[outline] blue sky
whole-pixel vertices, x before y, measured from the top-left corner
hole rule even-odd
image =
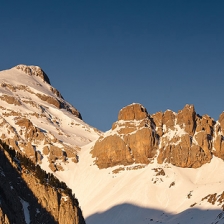
[[[61,92],[64,98],[80,111],[84,120],[91,125],[103,131],[110,129],[113,122],[117,120],[118,113],[121,108],[131,103],[136,102],[143,104],[150,114],[168,109],[176,112],[183,108],[185,104],[194,104],[197,113],[201,115],[208,114],[216,120],[224,109],[224,96],[223,92],[224,72],[224,0],[196,0],[108,0],[76,0],[70,1],[54,0],[42,1],[7,0],[1,1],[0,14],[0,70],[8,69],[18,64],[38,65],[45,71],[51,80],[51,84]]]

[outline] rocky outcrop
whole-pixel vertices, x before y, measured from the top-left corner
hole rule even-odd
[[[32,75],[40,77],[41,79],[49,84],[50,84],[50,81],[48,77],[44,71],[38,66],[30,66],[24,65],[20,64],[22,65],[17,65],[15,68],[22,71],[28,75],[32,76]]]
[[[118,121],[112,125],[112,131],[104,138],[100,138],[96,143],[92,151],[92,154],[96,159],[95,163],[97,164],[99,168],[104,168],[113,166],[118,165],[126,165],[134,163],[141,163],[148,164],[155,155],[158,143],[155,131],[152,123],[145,108],[139,104],[132,104],[120,110],[118,117]]]
[[[42,100],[47,102],[48,103],[53,105],[58,108],[60,108],[60,103],[57,99],[50,96],[49,96],[42,94],[37,94],[39,93],[35,94]]]
[[[1,206],[0,209],[0,224],[10,224],[9,220],[6,214],[4,214],[4,211],[3,213]]]
[[[36,198],[38,198],[38,203],[48,212],[53,216],[56,221],[57,222],[61,224],[76,223],[80,223],[78,215],[79,215],[79,210],[80,210],[74,202],[74,199],[70,196],[64,193],[59,189],[52,188],[51,186],[46,186],[42,184],[30,175],[25,172],[23,172],[22,177],[23,178],[25,182],[29,183],[29,187],[30,189],[33,193]]]
[[[121,110],[118,116],[118,121],[113,124],[111,130],[107,132],[105,137],[101,137],[96,143],[92,150],[92,154],[99,168],[104,168],[122,164],[127,165],[133,163],[137,163],[148,164],[153,159],[157,159],[158,164],[166,162],[181,167],[196,168],[210,162],[213,155],[218,157],[224,159],[224,113],[221,114],[217,123],[212,118],[207,115],[200,116],[196,113],[193,105],[187,105],[176,113],[170,110],[164,112],[159,112],[152,115],[148,114],[146,109],[141,104],[131,104]]]
[[[196,121],[196,113],[193,105],[186,105],[182,110],[178,111],[178,113],[176,117],[176,124],[180,126],[181,130],[182,129],[192,137],[195,131]]]
[[[160,139],[159,154],[157,159],[159,163],[167,162],[177,166],[184,167],[190,167],[197,168],[210,161],[212,157],[212,139],[209,130],[213,128],[214,122],[211,118],[206,115],[202,117],[196,114],[195,110],[193,105],[187,105],[176,114],[170,111],[169,112],[169,119],[166,119],[165,128],[164,135],[162,135]],[[205,130],[205,126],[208,132],[207,134]],[[163,113],[166,114],[167,112]]]
[[[224,161],[224,112],[222,112],[215,126],[213,135],[215,136],[213,142],[214,147],[213,154],[218,157],[223,159]]]
[[[2,134],[1,139],[5,141],[9,145],[17,151],[24,154],[34,162],[34,163],[41,164],[44,156],[48,158],[50,170],[54,171],[63,170],[61,163],[66,163],[68,158],[70,158],[72,162],[77,163],[78,159],[77,152],[79,149],[78,147],[70,146],[60,141],[54,136],[50,133],[45,132],[47,131],[42,130],[34,125],[30,120],[22,116],[16,116],[14,119],[15,123],[15,127],[13,127],[8,123],[6,121],[3,117],[0,120],[0,127],[4,127],[4,129],[8,129],[8,134],[10,134],[11,138],[6,137],[6,134]],[[36,150],[38,145],[43,145],[43,148],[40,150]]]
[[[92,152],[93,157],[97,157],[95,162],[98,166],[100,168],[106,168],[111,166],[120,165],[122,164],[127,165],[133,163],[133,159],[129,148],[125,143],[122,138],[117,135],[113,135],[106,137],[103,139],[100,138],[96,143]]]
[[[8,104],[12,104],[16,106],[20,106],[21,104],[21,102],[16,98],[12,96],[6,95],[2,95],[1,97],[0,95],[0,99],[7,102]]]
[[[138,104],[132,104],[128,106],[123,108],[124,109],[121,109],[118,115],[118,120],[126,120],[124,121],[131,120],[141,120],[147,117],[148,115],[147,111],[142,105]]]
[[[47,94],[41,94],[41,92],[39,92],[33,91],[33,89],[26,85],[13,85],[9,83],[4,79],[4,80],[0,82],[0,86],[7,90],[8,90],[9,94],[0,96],[0,99],[10,104],[13,104],[19,106],[23,104],[23,102],[25,103],[29,102],[33,104],[34,106],[35,102],[22,99],[17,95],[17,97],[11,96],[14,94],[10,94],[10,92],[15,93],[22,90],[36,96],[43,101],[55,106],[56,108],[61,109],[65,109],[74,115],[75,115],[79,118],[82,119],[82,117],[79,111],[67,102],[64,99],[59,91],[50,85],[50,80],[44,71],[38,66],[17,65],[12,69],[16,69],[24,73],[25,75],[34,76],[40,77],[42,81],[48,85],[48,89],[54,95],[50,94],[46,95]],[[42,86],[42,82],[36,82],[35,85],[40,86],[38,87]]]
[[[170,131],[170,130],[173,131],[174,131],[175,127],[176,113],[170,110],[166,110],[163,114],[162,117],[162,121],[163,133],[166,133]]]
[[[74,115],[75,115],[79,118],[82,119],[82,117],[79,111],[69,104],[65,102],[59,98],[57,98],[43,94],[36,93],[38,94],[35,95],[43,101],[47,102],[47,103],[55,106],[56,108],[61,109],[65,109]],[[62,96],[56,92],[55,91],[56,95]]]
[[[139,128],[136,132],[129,134],[131,135],[124,136],[124,140],[125,142],[129,147],[131,151],[131,153],[135,163],[142,163],[147,164],[151,161],[149,160],[154,157],[156,153],[156,149],[158,142],[156,138],[155,133],[153,129],[148,127],[142,127],[144,128]]]

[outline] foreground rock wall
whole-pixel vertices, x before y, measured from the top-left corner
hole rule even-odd
[[[51,224],[55,223],[64,224],[85,224],[85,222],[80,208],[79,207],[77,199],[60,188],[54,187],[48,184],[41,183],[34,173],[26,168],[20,166],[18,160],[10,158],[9,154],[1,147],[0,150],[0,218],[0,224],[13,223],[47,223]]]

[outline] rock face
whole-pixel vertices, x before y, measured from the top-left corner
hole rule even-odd
[[[170,163],[176,166],[182,167],[195,168],[199,167],[211,161],[213,155],[218,157],[224,159],[224,113],[221,114],[219,119],[216,123],[210,116],[206,115],[201,116],[196,113],[193,105],[187,105],[181,110],[176,113],[170,110],[163,112],[159,112],[152,115],[148,114],[146,109],[141,104],[131,104],[121,110],[118,116],[118,121],[113,124],[111,130],[98,140],[93,148],[92,153],[93,157],[96,158],[95,163],[101,168],[111,167],[117,165],[126,165],[136,163],[148,164],[152,159],[156,159],[158,163]]]
[[[42,82],[47,84],[51,93],[53,93],[53,96],[49,94],[41,94],[43,93],[33,91],[29,86],[23,85],[13,85],[9,83],[5,82],[1,82],[1,87],[8,89],[13,92],[17,92],[20,90],[24,90],[36,96],[43,101],[45,101],[50,104],[51,104],[60,109],[65,109],[71,113],[82,119],[82,117],[79,111],[71,105],[65,101],[59,91],[50,85],[50,80],[44,71],[38,66],[17,65],[12,69],[15,69],[31,77],[39,77],[42,81]],[[4,95],[0,97],[0,98],[5,101],[11,104],[18,105],[20,105],[24,103],[19,99],[10,95]],[[42,85],[41,83],[37,83],[35,84],[41,87]]]
[[[214,129],[213,130],[213,135],[215,136],[213,144],[214,146],[214,152],[213,150],[214,155],[218,157],[223,159],[224,161],[224,112],[222,112],[222,113],[219,118],[219,119],[216,124]]]
[[[0,224],[10,224],[10,223],[6,214],[4,214],[4,211],[3,213],[2,208],[0,208]]]
[[[49,84],[50,84],[50,81],[48,77],[44,71],[38,66],[33,66],[21,65],[17,65],[16,68],[17,69],[22,71],[31,76],[33,75],[36,76],[40,77],[41,79]]]
[[[15,124],[19,133],[10,125],[6,122],[4,118],[2,118],[2,127],[7,127],[7,129],[11,131],[12,138],[8,138],[4,135],[1,136],[1,139],[18,151],[25,154],[29,158],[35,163],[42,163],[42,157],[45,155],[48,159],[49,163],[49,167],[50,167],[52,171],[62,170],[61,162],[65,163],[67,159],[71,158],[72,162],[77,162],[77,152],[78,148],[72,147],[60,141],[52,135],[48,135],[39,128],[34,125],[29,119],[22,117],[15,117]],[[40,145],[44,144],[42,151],[36,151],[36,145]]]
[[[142,105],[138,104],[134,104],[130,105],[120,110],[118,117],[118,120],[126,120],[124,121],[131,120],[141,120],[147,117],[148,115],[146,110]]]
[[[197,168],[210,161],[212,157],[212,140],[211,135],[205,132],[204,127],[206,123],[208,125],[208,129],[213,128],[214,122],[210,117],[206,116],[201,117],[197,115],[193,106],[191,105],[187,105],[176,114],[172,112],[172,116],[169,116],[169,119],[164,120],[169,122],[163,122],[163,130],[164,134],[160,137],[159,154],[157,159],[159,163],[166,162],[170,163],[177,166],[184,167],[190,167]],[[165,112],[164,117],[166,116],[167,112]],[[210,123],[210,127],[208,123]]]
[[[155,150],[158,144],[158,140],[152,123],[145,108],[139,104],[132,104],[122,109],[119,113],[118,117],[118,121],[114,123],[112,127],[112,131],[109,135],[104,138],[100,138],[96,143],[92,151],[93,157],[96,157],[96,161],[95,161],[99,168],[104,168],[121,164],[126,165],[134,163],[149,163],[151,159],[155,156],[156,150]]]
[[[32,171],[23,166],[19,166],[18,160],[10,159],[10,157],[0,144],[0,202],[0,223],[4,224],[9,223],[47,223],[54,224],[52,223],[67,224],[85,224],[78,202],[71,194],[67,193],[59,187],[54,187],[49,184],[43,184],[35,175]]]
[[[111,166],[120,165],[122,164],[127,165],[133,163],[133,159],[129,148],[125,143],[122,138],[117,135],[114,135],[106,137],[103,140],[99,139],[96,143],[92,152],[93,156],[97,158],[96,163],[97,164],[99,168],[106,168]]]

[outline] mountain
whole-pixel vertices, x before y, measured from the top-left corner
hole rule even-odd
[[[78,110],[66,101],[63,98],[59,91],[50,85],[50,80],[43,70],[37,66],[19,65],[11,69],[0,72],[0,138],[4,145],[9,146],[15,151],[13,158],[7,160],[8,157],[2,153],[0,166],[1,172],[0,180],[3,185],[1,185],[1,205],[0,213],[2,218],[0,223],[7,223],[6,219],[11,223],[28,223],[24,218],[23,212],[21,209],[24,204],[29,208],[29,219],[32,223],[39,220],[44,223],[83,223],[81,211],[78,204],[69,190],[66,195],[67,186],[56,178],[55,180],[50,174],[59,170],[63,170],[63,165],[70,163],[77,163],[79,159],[79,151],[82,146],[98,138],[101,134],[101,132],[85,123],[82,119],[81,115]],[[30,159],[22,163],[20,158],[24,157]],[[21,183],[16,180],[20,175]],[[4,147],[0,145],[0,148],[5,152]],[[15,174],[17,169],[20,174]],[[41,179],[39,174],[36,172],[41,172]],[[8,190],[14,189],[13,193]],[[25,193],[30,192],[28,197]],[[42,167],[45,172],[40,171]],[[34,169],[35,165],[39,166]]]
[[[1,139],[18,151],[23,152],[36,163],[40,163],[42,168],[49,171],[54,171],[62,169],[61,162],[78,162],[78,152],[82,146],[98,138],[101,133],[81,120],[81,114],[72,105],[65,101],[59,91],[50,85],[50,81],[48,77],[41,68],[34,66],[19,65],[11,69],[0,72],[0,100],[1,104],[0,109],[0,131]]]
[[[224,223],[224,177],[222,173],[224,169],[224,112],[217,121],[206,115],[201,116],[197,114],[193,105],[187,105],[176,113],[170,110],[153,114],[149,114],[147,110],[143,105],[136,103],[131,104],[121,109],[118,114],[118,119],[107,132],[103,133],[85,123],[82,119],[80,112],[65,100],[57,89],[51,86],[49,77],[40,67],[34,66],[19,65],[11,69],[0,72],[0,135],[2,141],[0,167],[0,188],[0,223],[13,223],[13,213],[23,223],[29,223],[29,217],[46,217],[47,223],[84,223],[83,216],[87,224],[114,223],[124,224],[128,223],[133,224],[159,223],[168,224],[202,223],[206,224],[217,223]],[[14,205],[9,194],[11,188],[14,189],[13,194],[16,199]],[[20,189],[24,189],[28,194],[22,194]]]

